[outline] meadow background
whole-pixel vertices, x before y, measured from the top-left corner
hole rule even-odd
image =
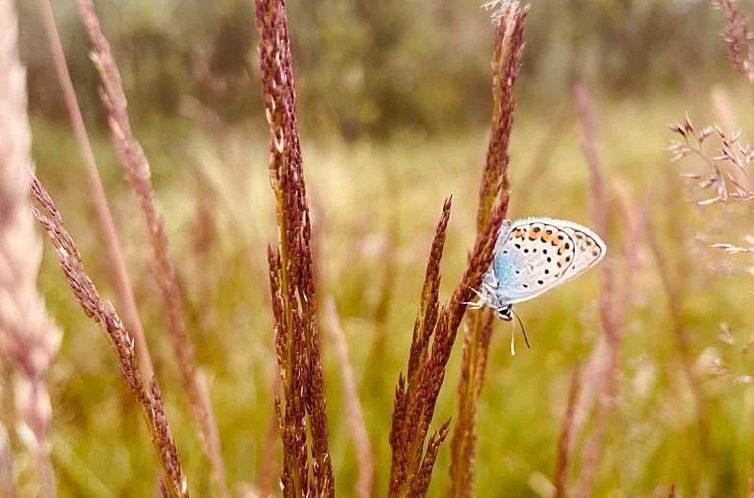
[[[571,87],[578,80],[588,89],[597,121],[595,147],[604,170],[610,229],[605,235],[620,289],[630,285],[620,343],[618,385],[605,432],[593,496],[746,496],[754,455],[754,367],[749,350],[753,322],[751,256],[708,247],[715,243],[745,244],[753,220],[750,203],[695,205],[704,196],[680,174],[704,168],[692,160],[672,163],[668,145],[676,138],[667,126],[689,116],[698,129],[715,122],[729,130],[740,127],[744,144],[754,125],[751,85],[731,67],[722,37],[726,17],[705,0],[535,1],[528,17],[511,148],[511,217],[550,216],[592,225],[589,169],[580,148],[581,128]],[[476,1],[426,0],[393,1],[321,0],[288,4],[307,190],[312,211],[330,444],[338,496],[353,496],[358,464],[345,413],[342,372],[332,340],[326,302],[333,301],[344,331],[376,467],[374,496],[386,495],[390,461],[389,434],[396,380],[405,366],[428,253],[444,198],[452,193],[454,202],[442,267],[441,301],[458,281],[474,238],[477,195],[489,135],[492,38],[489,15]],[[269,184],[267,130],[260,92],[253,4],[247,0],[96,1],[96,6],[122,76],[135,133],[150,160],[157,203],[164,216],[198,365],[207,378],[232,496],[255,496],[265,473],[275,472],[280,449],[274,427],[272,392],[276,374],[266,246],[277,240],[273,199]],[[534,347],[510,356],[508,323],[496,323],[478,412],[475,497],[552,496],[553,469],[573,370],[597,357],[604,344],[599,315],[600,271],[593,272],[517,308]],[[61,349],[46,377],[53,411],[49,440],[59,497],[154,496],[158,471],[142,419],[123,384],[109,344],[73,298],[48,244],[38,285],[63,335]],[[142,216],[113,152],[86,36],[73,1],[52,2],[67,58],[117,226],[178,449],[193,496],[212,496],[213,488],[172,353]],[[114,299],[111,274],[35,1],[20,1],[20,47],[27,72],[35,165],[65,218],[91,275],[106,298]],[[13,404],[13,371],[2,368],[2,419],[10,438],[19,497],[37,493],[33,459],[25,452],[24,431]],[[455,416],[462,337],[459,333],[434,420]],[[577,482],[592,424],[589,410],[575,407],[583,421],[573,437],[570,481]],[[448,442],[440,451],[428,496],[444,496],[448,483]],[[599,370],[588,370],[581,388],[599,385]],[[754,14],[754,2],[741,2],[740,10]]]

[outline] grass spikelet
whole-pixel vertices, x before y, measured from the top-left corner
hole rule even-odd
[[[38,179],[32,178],[32,191],[40,207],[33,210],[36,218],[48,234],[56,250],[57,257],[68,283],[87,316],[91,318],[104,329],[115,351],[123,378],[136,402],[141,406],[162,471],[162,487],[169,498],[188,498],[189,494],[187,484],[165,413],[160,389],[154,376],[148,384],[144,381],[139,368],[133,337],[126,328],[112,305],[103,301],[97,289],[84,268],[78,249],[66,228],[62,218],[51,197]]]
[[[162,295],[164,309],[169,323],[169,335],[181,374],[182,384],[188,398],[191,412],[197,425],[204,452],[210,463],[213,482],[219,494],[226,498],[230,496],[226,481],[226,473],[222,459],[217,427],[213,423],[212,409],[206,397],[202,396],[193,347],[184,323],[182,300],[169,248],[168,240],[163,221],[156,208],[151,181],[151,169],[147,158],[132,131],[127,110],[127,102],[117,66],[114,60],[110,46],[104,35],[93,4],[91,0],[77,0],[80,16],[86,28],[93,50],[91,56],[100,78],[102,100],[106,110],[116,153],[129,183],[141,206],[145,219],[154,259],[155,270],[154,274]]]
[[[16,379],[15,395],[20,424],[24,425],[32,435],[29,439],[29,451],[36,463],[39,496],[50,498],[56,496],[55,480],[50,460],[47,436],[52,414],[45,376],[58,351],[62,333],[49,317],[43,300],[37,289],[37,280],[42,254],[42,244],[34,229],[34,221],[30,212],[29,196],[31,181],[31,133],[27,108],[26,77],[18,52],[18,21],[12,0],[0,0],[0,229],[0,358],[10,366]],[[3,434],[4,441],[0,443],[0,459],[5,460],[10,456],[10,448]],[[12,477],[8,478],[7,488],[12,486]],[[1,473],[8,464],[2,461]]]
[[[495,199],[503,199],[507,205],[509,194],[509,183],[508,166],[510,160],[509,149],[515,106],[514,86],[520,69],[524,43],[524,26],[529,7],[520,5],[516,2],[505,2],[493,18],[494,40],[493,63],[493,101],[492,126],[485,165],[480,185],[477,219],[477,236],[481,237],[488,224]],[[458,386],[458,411],[451,445],[450,486],[447,497],[471,497],[473,490],[474,463],[476,436],[474,431],[478,401],[483,384],[494,317],[491,310],[485,309],[470,316],[466,321],[460,380]]]
[[[488,225],[477,239],[460,282],[447,302],[438,310],[439,269],[451,207],[450,199],[446,200],[431,249],[418,313],[414,328],[407,376],[400,375],[396,391],[390,439],[392,454],[389,489],[389,497],[409,496],[424,496],[415,494],[427,490],[427,486],[416,480],[420,478],[429,480],[434,462],[436,450],[429,445],[425,446],[437,399],[444,380],[446,366],[460,325],[466,310],[466,303],[473,299],[474,293],[492,260],[496,236],[502,223],[507,206],[507,198],[503,198],[494,206]],[[430,441],[436,446],[441,445],[443,431]]]
[[[285,5],[282,0],[256,0],[256,23],[260,35],[259,56],[262,79],[262,92],[270,133],[269,174],[275,199],[279,236],[278,249],[269,249],[269,269],[275,329],[275,346],[282,385],[281,396],[277,397],[278,423],[282,434],[284,458],[282,478],[283,494],[287,497],[310,496],[334,497],[334,479],[328,447],[328,434],[321,360],[314,267],[312,252],[312,230],[306,194],[298,128],[296,118],[296,99]]]

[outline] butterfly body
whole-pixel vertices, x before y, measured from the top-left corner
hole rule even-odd
[[[599,262],[606,252],[606,244],[593,231],[574,222],[547,218],[527,218],[512,222],[507,220],[501,228],[496,243],[493,261],[482,282],[481,288],[477,293],[480,299],[473,305],[478,308],[488,306],[495,310],[497,316],[504,320],[511,320],[513,315],[513,304],[531,299],[579,275]]]

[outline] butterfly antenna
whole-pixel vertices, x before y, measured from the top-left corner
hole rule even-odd
[[[525,343],[528,349],[532,349],[522,321],[519,316],[515,311],[516,310],[512,309],[513,314],[521,327],[523,336],[525,341]]]

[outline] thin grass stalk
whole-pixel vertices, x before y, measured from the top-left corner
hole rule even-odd
[[[390,219],[383,251],[380,257],[382,262],[383,274],[379,294],[373,315],[374,331],[373,345],[370,349],[370,355],[367,361],[367,371],[374,371],[374,367],[379,369],[384,354],[387,326],[391,307],[394,297],[395,283],[397,275],[398,257],[397,250],[400,231],[400,218],[397,210]],[[394,205],[400,205],[401,191],[391,187],[391,197]],[[398,181],[389,177],[390,185]]]
[[[276,455],[278,447],[278,421],[277,414],[273,411],[270,417],[262,446],[261,459],[257,474],[256,491],[259,497],[264,498],[272,495],[274,485],[278,480],[280,466]],[[279,375],[275,375],[272,389],[273,399],[278,398],[280,394],[281,382]]]
[[[683,286],[673,277],[673,273],[662,250],[650,217],[646,211],[642,210],[643,225],[660,277],[666,296],[671,323],[671,329],[674,337],[679,359],[685,376],[693,395],[699,431],[700,442],[703,450],[707,452],[709,448],[709,434],[704,397],[700,380],[694,368],[694,361],[689,333],[684,324],[683,317]]]
[[[407,374],[399,376],[395,397],[390,439],[392,454],[389,488],[389,497],[420,497],[425,495],[437,451],[447,432],[446,422],[427,440],[436,402],[445,377],[445,370],[468,303],[474,296],[474,292],[492,261],[496,237],[508,206],[507,198],[502,198],[496,203],[486,229],[478,237],[469,257],[468,263],[460,282],[445,305],[440,308],[438,298],[440,278],[439,269],[451,207],[450,198],[445,202],[430,253],[419,309],[413,332]]]
[[[312,253],[312,229],[307,199],[296,114],[296,95],[285,5],[282,0],[256,0],[256,21],[260,36],[259,51],[262,91],[270,133],[269,168],[271,186],[275,197],[279,240],[277,250],[269,249],[270,284],[275,327],[275,347],[282,385],[281,396],[276,398],[276,407],[283,445],[282,489],[285,497],[314,496],[334,497],[334,478],[329,451],[328,434],[315,288],[315,271]]]
[[[49,442],[47,436],[52,414],[45,376],[58,351],[62,333],[49,317],[43,300],[37,288],[37,280],[42,254],[42,242],[35,230],[29,202],[32,163],[31,154],[31,132],[27,108],[26,75],[20,60],[18,48],[18,21],[13,0],[0,0],[0,126],[0,359],[9,365],[16,379],[14,393],[19,420],[32,436],[25,441],[35,464],[39,496],[50,498],[56,496],[55,480],[49,456]],[[5,443],[5,452],[11,451]]]
[[[139,366],[133,337],[124,325],[112,304],[103,301],[96,287],[84,268],[79,251],[67,229],[61,216],[48,192],[37,178],[32,177],[32,192],[39,206],[33,209],[34,216],[47,233],[55,248],[57,257],[68,283],[87,316],[91,318],[104,329],[115,351],[122,375],[135,401],[142,409],[162,473],[161,485],[164,495],[173,498],[188,498],[189,494],[187,481],[184,475],[165,412],[161,392],[154,375],[149,383],[144,381]]]
[[[366,427],[353,373],[349,359],[348,346],[339,318],[334,300],[330,298],[326,302],[325,306],[328,325],[335,347],[335,353],[340,369],[340,375],[346,403],[346,419],[356,450],[356,459],[358,474],[355,490],[355,496],[362,498],[368,498],[372,496],[374,490],[375,468],[369,437]]]
[[[539,184],[553,161],[557,156],[553,152],[569,130],[572,124],[573,116],[572,110],[570,106],[566,106],[550,124],[545,133],[536,146],[527,167],[522,169],[526,172],[524,176],[518,178],[519,185],[532,185]],[[516,206],[518,212],[527,212],[531,202],[537,198],[530,196],[517,197]]]
[[[493,108],[490,139],[480,187],[477,217],[477,236],[481,237],[489,222],[495,200],[499,198],[507,204],[509,196],[509,184],[508,165],[510,160],[509,145],[515,107],[514,87],[521,64],[524,42],[524,24],[529,9],[528,5],[521,6],[516,2],[503,3],[493,20],[494,37],[493,68]],[[466,321],[460,379],[457,390],[458,402],[456,422],[451,445],[450,486],[447,497],[470,497],[473,492],[474,466],[476,437],[475,432],[476,413],[485,373],[494,318],[491,310],[486,309],[469,315]]]
[[[591,497],[601,456],[604,437],[618,386],[619,350],[623,326],[623,317],[617,312],[615,282],[613,267],[613,256],[609,256],[601,265],[601,289],[599,309],[607,351],[604,380],[599,387],[593,428],[585,444],[582,466],[576,488],[576,496],[582,498]],[[608,209],[605,191],[604,171],[596,150],[596,135],[597,127],[591,99],[584,85],[579,82],[574,85],[574,96],[576,108],[582,130],[581,149],[590,171],[591,183],[592,217],[596,231],[604,236],[607,232]]]
[[[226,473],[221,451],[217,426],[213,424],[212,408],[207,398],[202,395],[198,377],[193,345],[187,333],[184,321],[182,299],[170,253],[168,240],[163,221],[156,208],[151,181],[151,168],[140,144],[133,134],[127,110],[127,101],[109,43],[104,35],[93,4],[91,0],[77,0],[81,19],[86,28],[93,49],[91,57],[100,77],[101,97],[107,112],[116,152],[129,183],[139,202],[144,215],[152,248],[155,267],[154,274],[162,295],[164,309],[168,320],[170,337],[181,375],[182,384],[189,400],[190,409],[197,425],[204,452],[210,462],[212,479],[217,493],[224,498],[231,497],[226,482]]]
[[[560,435],[558,442],[553,482],[555,490],[553,498],[565,498],[567,495],[567,479],[569,463],[571,441],[573,433],[576,408],[578,393],[580,388],[581,374],[581,365],[577,363],[572,374],[568,397],[566,407],[561,425]]]
[[[114,287],[120,306],[123,310],[125,323],[133,333],[145,378],[151,377],[153,370],[152,362],[136,303],[132,285],[127,270],[122,248],[95,158],[71,78],[50,0],[38,0],[37,4],[49,45],[51,55],[63,94],[64,101],[80,154],[84,164],[90,193],[102,234],[105,239],[105,245],[109,262],[113,272]]]

